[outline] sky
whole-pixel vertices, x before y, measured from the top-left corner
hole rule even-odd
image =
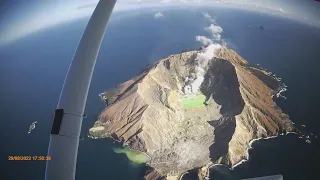
[[[90,17],[98,1],[99,0],[27,0],[0,0],[0,45],[9,44],[31,34],[62,24]],[[143,7],[178,6],[216,6],[227,6],[264,12],[283,16],[320,27],[320,2],[313,0],[118,0],[114,10],[114,12],[127,11]],[[156,16],[161,18],[161,13]]]

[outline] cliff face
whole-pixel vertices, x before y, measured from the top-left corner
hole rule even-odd
[[[211,163],[220,163],[232,166],[244,158],[250,140],[261,137],[273,136],[280,132],[294,131],[292,123],[276,104],[272,98],[275,93],[280,90],[279,82],[267,72],[249,64],[235,52],[223,47],[217,52],[217,56],[209,62],[205,69],[204,78],[198,93],[185,93],[184,88],[196,70],[196,58],[198,51],[191,51],[170,56],[149,67],[138,76],[104,93],[108,100],[109,105],[100,115],[94,126],[99,132],[98,137],[111,137],[124,143],[132,148],[146,153],[152,158],[148,165],[154,169],[149,171],[147,178],[157,176],[175,176],[196,167],[200,168]]]

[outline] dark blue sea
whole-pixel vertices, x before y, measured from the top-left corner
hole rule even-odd
[[[100,100],[98,94],[136,75],[147,65],[171,54],[185,50],[198,49],[201,44],[195,41],[195,35],[210,35],[203,29],[211,23],[203,18],[202,12],[209,12],[224,30],[222,36],[234,50],[251,63],[258,64],[281,77],[283,81],[288,87],[288,91],[284,94],[288,99],[279,99],[277,103],[284,110],[303,132],[316,134],[320,137],[320,121],[319,117],[320,99],[320,78],[319,74],[320,60],[320,29],[284,18],[259,13],[217,8],[211,9],[201,9],[167,10],[162,11],[165,17],[161,19],[153,19],[154,12],[148,11],[138,13],[132,12],[115,13],[107,29],[99,54],[88,97],[86,109],[87,118],[83,120],[82,133],[84,140],[80,141],[76,180],[99,179],[130,180],[142,179],[144,167],[132,166],[125,155],[113,153],[112,147],[118,146],[110,141],[88,139],[86,135],[88,130],[104,107],[104,103]],[[8,161],[8,156],[21,155],[38,156],[47,154],[47,150],[52,122],[62,86],[67,70],[88,19],[84,19],[66,25],[62,25],[33,34],[6,46],[0,48],[0,98],[1,102],[0,115],[0,133],[1,137],[0,142],[0,176],[7,180],[44,179],[45,161]],[[320,179],[319,171],[320,153],[319,139],[312,139],[312,143],[306,143],[304,139],[299,139],[297,135],[290,135],[257,142],[250,151],[250,160],[234,169],[232,173],[241,178],[277,174],[283,174],[285,179]],[[33,121],[37,121],[36,127],[31,134],[27,134],[29,126]],[[260,30],[260,26],[264,26],[264,30]],[[306,128],[301,127],[302,123]]]

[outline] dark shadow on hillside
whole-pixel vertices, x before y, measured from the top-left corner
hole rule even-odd
[[[235,119],[234,117],[222,117],[221,119],[213,121],[210,121],[209,124],[215,127],[214,134],[215,135],[214,142],[209,148],[210,152],[210,160],[214,162],[218,160],[221,156],[225,156],[228,152],[229,145],[228,147],[228,145],[235,131],[236,124]]]
[[[206,74],[205,73],[204,81],[200,89],[202,93],[206,96],[206,102],[212,97],[217,104],[221,105],[220,113],[223,117],[218,120],[213,120],[208,123],[215,128],[214,133],[215,137],[215,141],[210,147],[210,157],[213,162],[217,161],[220,157],[225,156],[228,152],[228,145],[235,131],[236,124],[235,120],[235,116],[241,113],[244,107],[244,102],[240,93],[239,88],[239,84],[234,66],[228,61],[221,59],[217,59],[214,61],[210,61],[209,68]]]
[[[200,88],[201,92],[206,96],[206,103],[211,96],[215,101],[218,104],[222,106],[220,112],[223,116],[227,117],[231,117],[241,113],[244,106],[244,102],[241,96],[239,89],[239,84],[234,66],[230,62],[226,60],[220,59],[213,60],[215,61],[210,61],[209,68],[207,72],[204,77],[204,81]]]

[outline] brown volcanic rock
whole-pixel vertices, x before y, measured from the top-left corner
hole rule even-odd
[[[220,52],[218,56],[232,63],[235,68],[239,84],[239,88],[242,98],[245,103],[245,105],[241,113],[236,116],[236,126],[235,131],[229,145],[228,155],[230,163],[233,165],[240,161],[245,155],[243,149],[246,149],[250,140],[261,137],[273,136],[280,132],[290,132],[295,130],[292,123],[288,118],[275,103],[272,97],[279,89],[279,83],[268,73],[251,66],[235,52],[224,48]]]
[[[246,150],[250,141],[255,138],[273,136],[280,132],[295,131],[292,123],[275,103],[272,97],[279,89],[279,82],[267,72],[249,64],[235,52],[226,48],[221,48],[214,59],[209,61],[203,83],[200,88],[201,93],[206,96],[205,107],[184,109],[183,102],[184,94],[181,90],[185,85],[185,78],[195,72],[196,65],[195,60],[198,51],[191,51],[173,55],[154,64],[138,76],[106,92],[110,105],[102,112],[94,127],[105,127],[98,137],[111,137],[128,145],[132,148],[147,153],[152,159],[147,165],[154,168],[144,178],[149,179],[168,175],[175,176],[194,168],[200,168],[211,163],[221,163],[231,166],[242,160],[246,154]]]

